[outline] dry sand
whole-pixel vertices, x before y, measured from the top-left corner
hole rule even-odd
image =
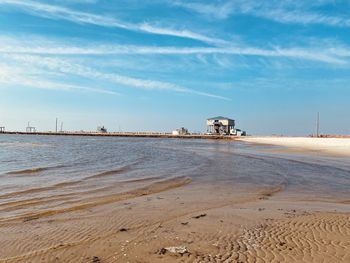
[[[350,157],[350,138],[325,138],[303,137],[242,137],[237,140],[248,142],[260,144],[280,146],[287,147],[292,150],[297,151],[307,151],[311,152],[328,154],[341,156]]]

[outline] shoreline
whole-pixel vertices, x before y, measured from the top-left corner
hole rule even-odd
[[[123,262],[127,263],[216,262],[345,262],[350,261],[350,198],[348,190],[350,166],[347,159],[330,160],[317,155],[300,162],[284,160],[279,153],[280,147],[257,147],[253,144],[218,141],[211,143],[200,141],[179,141],[160,146],[158,151],[152,152],[154,142],[146,144],[151,146],[141,148],[149,159],[139,166],[136,160],[120,165],[117,160],[126,154],[134,154],[140,151],[127,151],[108,161],[112,166],[97,169],[84,163],[73,168],[89,173],[80,178],[61,166],[66,163],[71,167],[69,161],[54,165],[46,161],[44,165],[31,168],[13,166],[2,178],[14,184],[23,180],[39,181],[37,188],[30,184],[24,190],[0,194],[0,263],[55,262],[73,263],[77,262],[88,263]],[[105,157],[124,149],[132,142],[137,146],[144,140],[92,140],[97,143],[86,149],[102,148],[107,152],[98,159],[103,165]],[[57,148],[33,147],[27,148],[27,154],[52,152],[56,156]],[[80,146],[66,152],[82,157],[90,156],[88,149],[83,155]],[[178,158],[175,166],[167,162],[165,173],[161,173],[163,158],[168,159]],[[51,141],[53,137],[27,137],[27,141]],[[40,177],[54,175],[45,186]],[[261,152],[272,150],[276,160]],[[312,164],[315,160],[320,162],[328,160],[328,165]],[[54,181],[55,177],[66,176],[67,180]],[[55,138],[56,143],[66,141],[61,138]],[[348,167],[337,166],[341,161]],[[108,147],[112,141],[118,143]],[[155,165],[156,169],[146,169]],[[72,137],[67,143],[76,140]],[[172,154],[180,151],[181,155]]]
[[[350,157],[350,138],[333,138],[327,137],[323,138],[319,137],[264,137],[256,137],[243,137],[237,138],[237,142],[238,141],[260,145],[274,146],[285,147],[284,149],[274,149],[271,151],[277,152],[310,153],[323,154],[340,157]]]

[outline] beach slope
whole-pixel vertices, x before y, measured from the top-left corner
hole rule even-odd
[[[341,156],[345,156],[350,157],[350,138],[326,138],[304,137],[242,137],[237,140],[258,144],[279,146],[286,147],[292,150],[307,151],[317,152],[332,155]]]

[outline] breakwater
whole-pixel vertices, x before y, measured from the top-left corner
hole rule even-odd
[[[219,135],[197,134],[175,135],[170,133],[150,132],[110,132],[106,133],[92,132],[23,132],[11,131],[1,132],[0,134],[21,135],[37,135],[60,136],[100,136],[123,137],[138,137],[161,138],[167,138],[202,139],[234,139],[238,136],[226,135]]]

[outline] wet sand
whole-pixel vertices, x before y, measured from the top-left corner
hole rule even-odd
[[[317,200],[305,201],[284,195],[274,188],[252,189],[248,187],[206,184],[196,185],[187,182],[187,185],[169,185],[164,189],[155,188],[155,192],[143,192],[115,202],[107,202],[103,205],[90,207],[48,215],[40,214],[26,218],[17,218],[0,222],[1,235],[0,262],[348,262],[350,258],[350,213],[349,204],[338,202],[327,203]],[[183,254],[172,253],[163,249],[174,246],[186,247],[187,252]]]
[[[128,165],[105,172],[99,172],[77,180],[49,185],[41,188],[37,187],[12,193],[0,193],[0,263],[39,262],[127,262],[134,263],[181,262],[350,262],[350,195],[348,191],[328,196],[316,187],[309,191],[301,188],[308,177],[301,177],[293,183],[294,174],[290,174],[288,167],[296,168],[301,165],[299,173],[310,173],[310,178],[319,167],[296,159],[290,159],[284,167],[284,159],[278,159],[278,155],[265,157],[242,151],[234,154],[225,145],[213,149],[220,154],[220,159],[229,156],[226,161],[215,166],[213,171],[209,170],[213,165],[209,160],[201,157],[200,161],[208,160],[209,165],[204,167],[209,177],[202,178],[182,176],[164,178],[155,174],[145,174],[141,177],[117,177],[131,169]],[[214,171],[238,158],[243,156],[249,167],[256,163],[262,170],[241,170],[236,176],[242,176],[244,171],[250,176],[269,176],[263,172],[271,166],[272,171],[280,167],[283,180],[277,181],[271,174],[271,180],[254,183],[244,180],[234,180],[230,178],[232,169],[241,169],[238,163],[227,171],[223,168],[221,177],[216,180]],[[339,185],[350,183],[348,166],[336,168],[325,163],[321,168],[327,174],[338,168]],[[6,173],[2,178],[21,178],[45,172],[49,169],[19,169]],[[102,180],[108,180],[114,177],[114,181],[109,181],[100,188],[92,188]],[[349,161],[345,157],[331,157],[344,162]],[[218,144],[205,144],[206,150]],[[196,145],[190,145],[187,151],[192,151]],[[308,150],[303,154],[311,154]]]

